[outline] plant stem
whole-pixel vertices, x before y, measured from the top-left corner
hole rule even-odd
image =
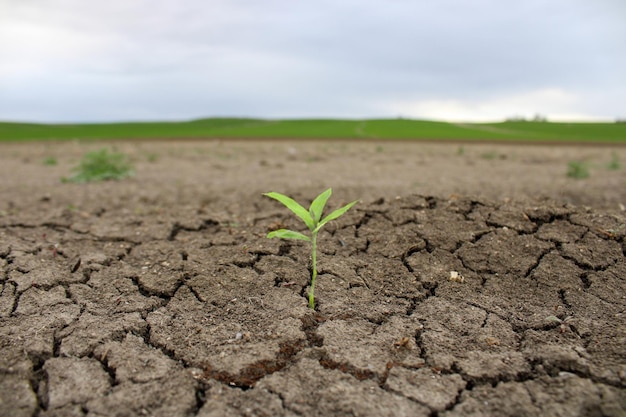
[[[312,276],[310,289],[309,296],[309,307],[313,310],[315,306],[314,295],[314,289],[317,276],[316,261],[317,255],[316,257],[317,247],[317,233],[312,233],[312,239],[311,237],[312,247]]]

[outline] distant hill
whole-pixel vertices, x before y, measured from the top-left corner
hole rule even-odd
[[[0,122],[0,141],[82,140],[137,139],[226,139],[230,138],[301,139],[336,139],[469,140],[547,142],[626,143],[626,123],[557,123],[542,121],[509,121],[497,123],[454,123],[407,119],[286,119],[282,120],[239,118],[208,118],[181,122],[153,122],[66,124],[48,124]]]

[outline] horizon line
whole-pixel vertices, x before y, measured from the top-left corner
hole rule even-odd
[[[155,123],[187,123],[205,120],[227,119],[240,120],[275,121],[355,121],[396,120],[443,123],[454,124],[489,124],[513,122],[561,123],[600,123],[605,124],[622,123],[626,122],[626,118],[622,118],[618,117],[614,118],[572,119],[553,119],[544,116],[527,118],[519,116],[513,116],[502,119],[482,120],[482,121],[458,119],[438,119],[418,118],[402,116],[390,117],[365,117],[361,118],[351,117],[288,117],[284,118],[276,117],[232,116],[219,115],[221,116],[211,116],[181,119],[122,119],[102,121],[37,121],[20,119],[8,120],[0,119],[0,123],[28,124],[45,125],[86,125],[109,124],[123,124],[128,123],[132,124]]]

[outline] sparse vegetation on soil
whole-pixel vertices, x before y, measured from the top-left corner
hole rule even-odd
[[[567,169],[567,176],[573,178],[577,179],[581,179],[588,178],[590,175],[588,164],[584,161],[569,161]]]
[[[0,415],[96,417],[146,415],[176,417],[239,416],[508,416],[624,416],[626,407],[626,216],[620,205],[626,203],[626,171],[599,169],[582,182],[564,176],[566,162],[580,159],[599,167],[607,163],[607,147],[539,147],[480,145],[442,145],[384,142],[384,153],[377,150],[380,143],[217,142],[197,143],[119,142],[119,151],[135,161],[136,176],[125,180],[72,184],[58,181],[86,152],[99,149],[100,144],[0,144]],[[329,183],[343,201],[363,201],[319,231],[316,310],[308,308],[310,248],[295,241],[265,238],[278,227],[297,231],[301,221],[261,193],[278,188],[298,201],[310,199]],[[44,166],[41,162],[47,155],[57,158],[57,166]],[[507,158],[487,160],[480,155],[492,151]],[[624,161],[626,149],[617,146],[612,150]],[[160,155],[154,162],[145,159],[148,152]]]
[[[108,150],[106,147],[98,150],[87,152],[82,158],[80,164],[71,170],[76,173],[68,178],[67,181],[80,183],[98,181],[117,180],[129,177],[134,174],[131,164],[127,156],[122,153]]]
[[[43,160],[43,164],[47,166],[53,166],[57,165],[57,159],[53,157],[47,157]]]
[[[609,163],[607,164],[606,168],[610,170],[617,170],[621,169],[621,162],[619,158],[615,152],[614,151],[611,155],[611,159]]]

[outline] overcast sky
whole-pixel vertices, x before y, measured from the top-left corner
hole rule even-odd
[[[626,116],[626,0],[169,0],[0,0],[0,120],[71,122],[137,120],[179,120],[215,116],[242,116],[272,118],[327,118],[404,117],[464,121],[501,120],[508,117],[541,114],[552,120],[610,120]]]

